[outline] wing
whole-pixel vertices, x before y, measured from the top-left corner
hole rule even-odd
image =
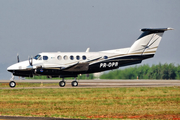
[[[83,62],[85,63],[78,63],[76,64],[63,69],[60,70],[71,72],[78,72],[87,71],[89,68],[89,63],[87,62]]]
[[[37,67],[37,68],[50,69],[55,69],[63,71],[74,72],[76,72],[87,71],[89,67],[89,63],[87,62],[82,63],[76,62],[78,63],[74,63],[68,66],[61,66],[49,64],[47,66],[47,64],[41,67]]]

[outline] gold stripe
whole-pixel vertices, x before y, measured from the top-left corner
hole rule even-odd
[[[158,45],[157,47],[149,48],[147,49],[151,49],[158,48]]]
[[[140,54],[144,53],[142,52],[138,52],[136,53],[130,53],[126,55],[129,55]]]
[[[116,55],[108,57],[109,58],[111,58],[120,56],[129,55],[127,54],[118,54],[120,55]]]
[[[150,51],[148,52],[143,52],[146,53],[155,53],[157,51]]]

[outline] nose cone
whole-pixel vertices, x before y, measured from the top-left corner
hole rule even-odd
[[[7,71],[11,72],[21,70],[27,69],[26,68],[29,64],[29,62],[27,61],[23,61],[12,65],[7,68]]]
[[[10,66],[7,68],[7,71],[12,72],[14,70],[18,70],[18,65],[16,64],[14,64]]]

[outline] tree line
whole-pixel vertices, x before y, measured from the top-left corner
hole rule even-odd
[[[124,69],[120,69],[111,71],[100,76],[100,79],[138,79],[136,78],[141,79],[180,79],[180,65],[174,65],[173,63],[167,64],[168,63],[163,64],[159,63],[158,65],[151,65],[153,66],[146,65],[148,64],[133,67],[129,67]]]

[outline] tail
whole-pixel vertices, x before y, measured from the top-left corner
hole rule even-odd
[[[145,28],[140,30],[144,32],[140,35],[140,36],[134,43],[130,48],[128,54],[139,55],[150,55],[148,54],[154,55],[157,49],[162,38],[164,32],[168,30],[174,30],[171,28],[165,28],[153,29],[149,28]]]

